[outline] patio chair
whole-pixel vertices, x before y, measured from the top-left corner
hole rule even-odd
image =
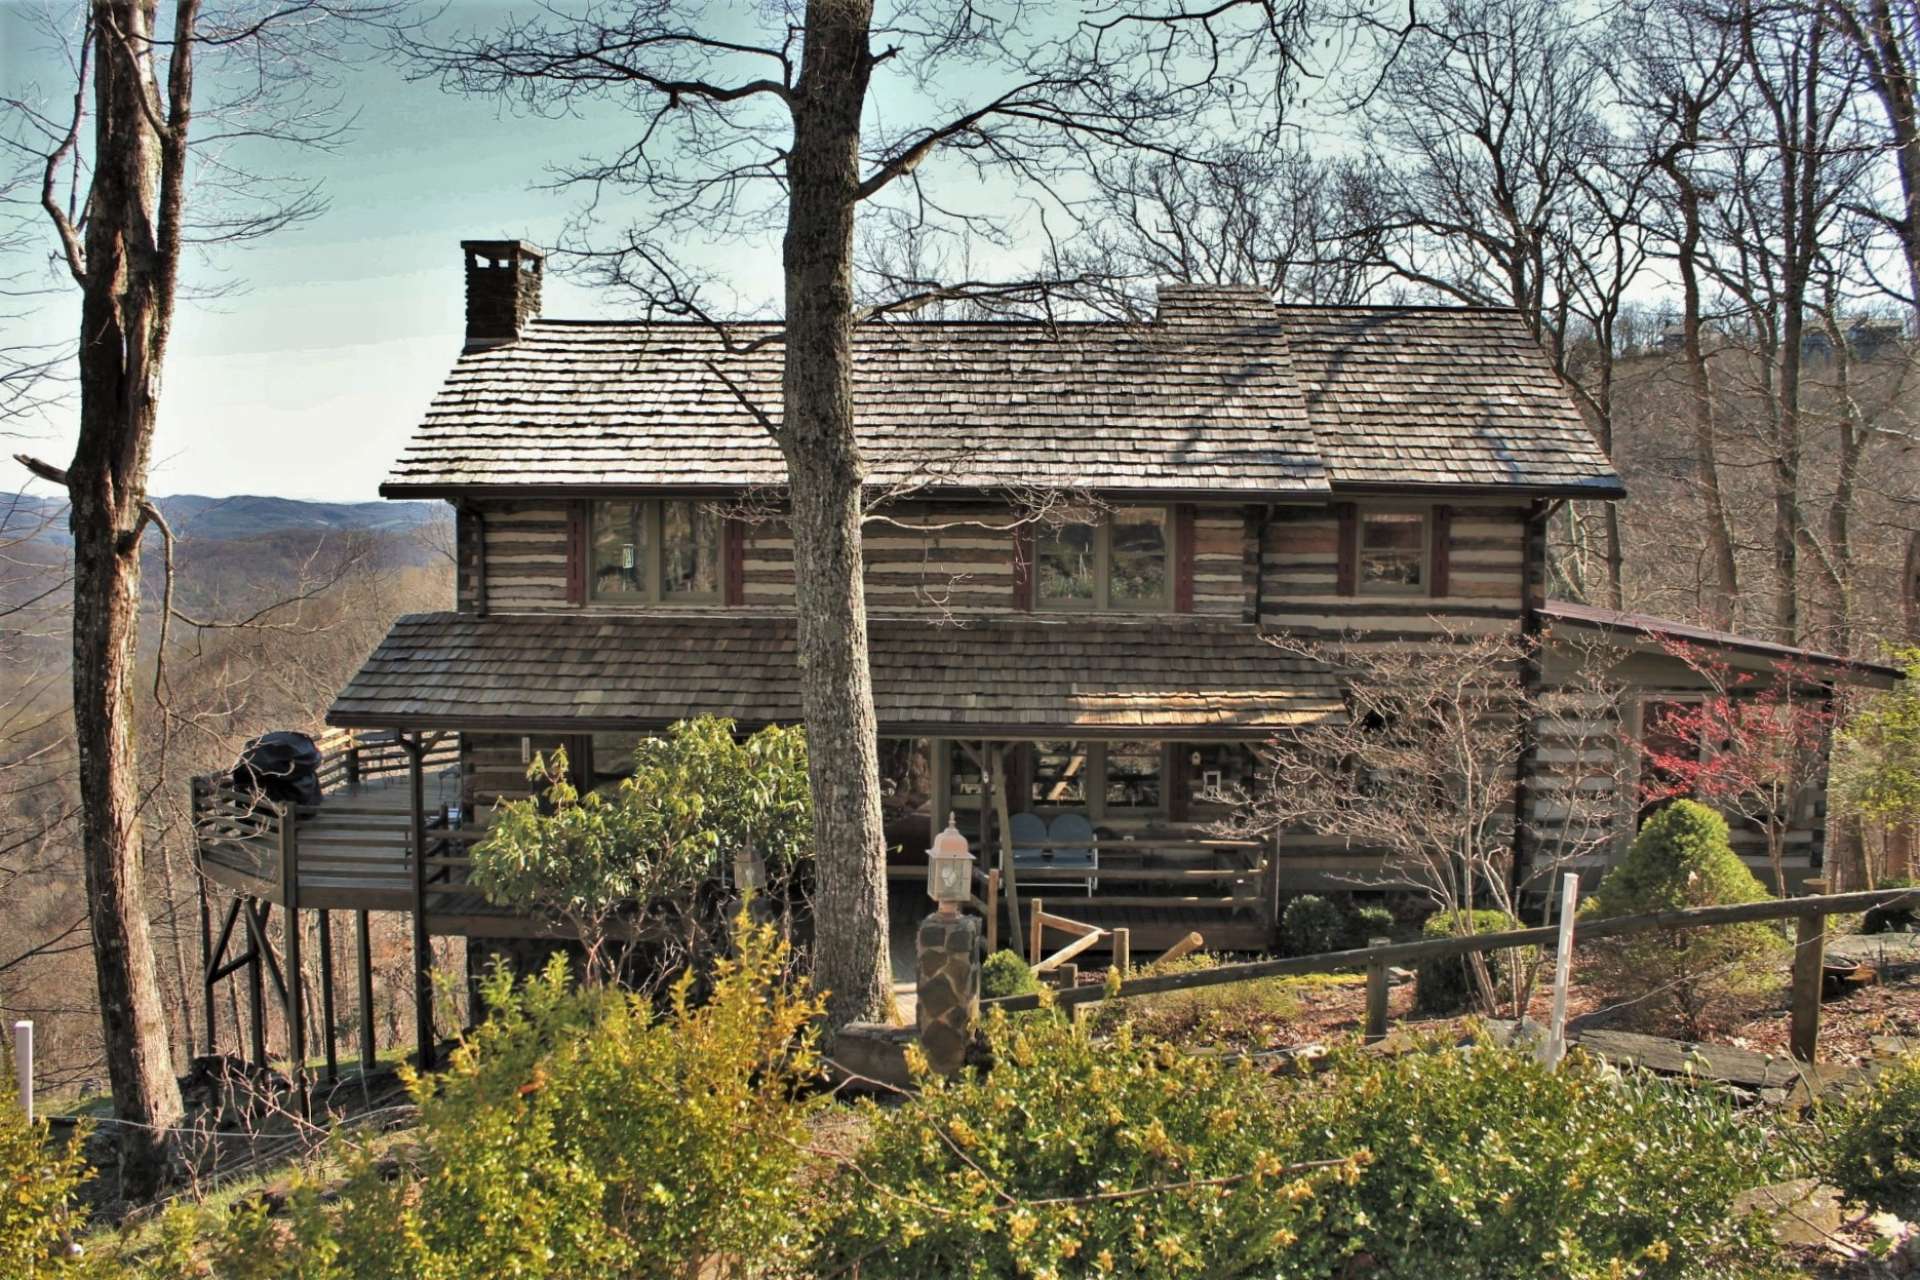
[[[1064,871],[1082,871],[1086,873],[1083,880],[1088,896],[1092,896],[1097,887],[1098,850],[1094,843],[1094,830],[1088,819],[1082,814],[1069,812],[1058,815],[1052,820],[1047,836],[1052,845],[1052,868],[1056,873]]]
[[[1048,833],[1045,821],[1037,815],[1025,811],[1010,815],[1009,829],[1013,844],[1013,858],[1016,868],[1037,867],[1049,861]]]

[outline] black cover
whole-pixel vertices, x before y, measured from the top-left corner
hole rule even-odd
[[[323,795],[316,775],[322,755],[309,735],[292,731],[275,731],[256,737],[247,743],[231,775],[236,788],[245,791],[258,790],[276,802],[318,805]]]

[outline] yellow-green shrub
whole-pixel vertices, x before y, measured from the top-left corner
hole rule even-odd
[[[663,1015],[642,998],[610,988],[572,990],[562,960],[515,989],[510,974],[497,971],[483,985],[490,1017],[462,1041],[443,1075],[409,1082],[421,1114],[398,1177],[361,1159],[331,1204],[304,1188],[294,1195],[284,1222],[268,1219],[257,1206],[237,1210],[199,1248],[220,1277],[299,1276],[306,1280],[395,1277],[567,1277],[761,1274],[791,1257],[803,1232],[802,1178],[810,1107],[796,1095],[819,1072],[810,1027],[821,1006],[804,988],[783,986],[784,948],[765,927],[743,931],[736,958],[719,963],[704,1004],[690,1003],[690,979],[679,982]]]
[[[870,1140],[823,1194],[816,1272],[869,1277],[1133,1276],[1324,1276],[1336,1273],[1342,1243],[1320,1226],[1322,1196],[1344,1169],[1291,1170],[1294,1136],[1277,1109],[1270,1082],[1249,1065],[1231,1065],[1136,1041],[1125,1027],[1108,1043],[1055,1015],[1014,1020],[991,1014],[984,1028],[995,1066],[950,1082],[926,1080],[920,1097],[895,1108],[867,1107]]]
[[[1349,1048],[1335,1054],[1323,1076],[1298,1083],[1287,1103],[1288,1120],[1305,1138],[1299,1156],[1330,1157],[1366,1150],[1371,1160],[1357,1184],[1329,1196],[1328,1217],[1373,1264],[1365,1275],[1443,1280],[1538,1277],[1572,1280],[1737,1276],[1771,1256],[1762,1223],[1736,1217],[1731,1205],[1737,1192],[1783,1176],[1785,1163],[1763,1130],[1711,1091],[1671,1086],[1648,1077],[1621,1077],[1577,1049],[1556,1071],[1546,1070],[1527,1052],[1485,1047],[1462,1049],[1435,1038],[1409,1052],[1385,1056]]]
[[[45,1119],[28,1124],[18,1101],[11,1059],[0,1053],[0,1275],[26,1277],[64,1275],[69,1262],[65,1247],[68,1232],[77,1229],[85,1217],[74,1198],[91,1173],[82,1156],[80,1138],[62,1145],[52,1144]]]
[[[1920,1218],[1920,1053],[1909,1053],[1885,1068],[1870,1084],[1821,1111],[1823,1176],[1857,1202],[1910,1219]]]

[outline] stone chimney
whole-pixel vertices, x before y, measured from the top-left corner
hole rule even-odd
[[[509,344],[519,339],[527,323],[539,314],[544,255],[534,246],[518,240],[465,240],[460,243],[464,253],[466,284],[466,352],[471,352]]]

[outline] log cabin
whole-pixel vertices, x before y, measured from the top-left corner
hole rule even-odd
[[[879,320],[860,325],[854,341],[858,431],[874,497],[863,552],[890,857],[914,914],[927,843],[949,815],[1030,894],[1153,949],[1197,929],[1216,950],[1268,948],[1287,894],[1349,885],[1379,854],[1298,833],[1230,840],[1217,825],[1265,739],[1345,712],[1338,671],[1268,644],[1273,635],[1368,643],[1424,643],[1449,633],[1608,637],[1645,699],[1688,695],[1688,674],[1657,643],[1667,622],[1548,600],[1547,527],[1561,503],[1621,500],[1624,487],[1518,312],[1446,307],[1278,306],[1257,288],[1165,285],[1151,323]],[[452,609],[400,619],[331,706],[343,796],[277,824],[213,783],[202,800],[204,865],[249,900],[209,947],[209,991],[237,919],[254,935],[263,904],[322,912],[408,911],[420,958],[432,934],[510,940],[554,928],[483,900],[463,883],[464,853],[499,798],[526,794],[528,759],[563,744],[582,786],[617,780],[638,737],[697,714],[731,717],[741,729],[799,720],[792,541],[780,517],[784,464],[764,425],[781,413],[778,325],[561,320],[540,315],[543,256],[520,241],[465,241],[466,345],[380,491],[391,498],[446,500],[456,512],[457,587]],[[1554,819],[1569,760],[1617,755],[1625,726],[1616,715],[1578,742],[1523,744],[1517,839]],[[1792,850],[1800,876],[1820,866],[1825,820],[1814,795]],[[1891,681],[1892,669],[1786,649],[1835,680]],[[1742,663],[1766,663],[1771,648],[1737,636],[1689,631]],[[1622,838],[1632,830],[1632,797],[1620,797]]]

